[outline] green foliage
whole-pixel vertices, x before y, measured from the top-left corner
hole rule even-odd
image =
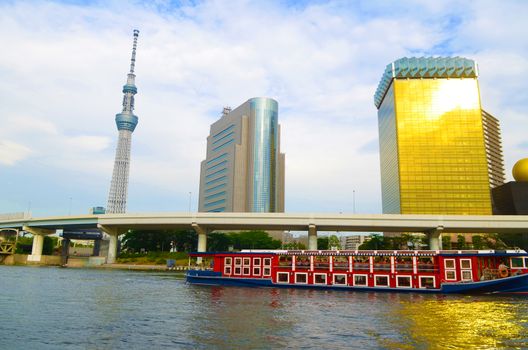
[[[418,249],[427,245],[427,242],[425,237],[419,235],[403,233],[402,235],[391,237],[386,237],[379,234],[373,234],[369,240],[360,245],[359,250],[395,250]]]
[[[20,237],[19,236],[17,243],[15,253],[18,254],[30,254],[32,250],[32,247],[33,237],[29,237],[24,236]]]
[[[462,250],[467,248],[466,240],[464,235],[459,234],[457,237],[457,249]]]
[[[321,237],[317,238],[317,246],[319,250],[328,250],[329,248],[329,238],[327,237]]]
[[[361,250],[380,250],[385,249],[386,241],[385,237],[379,234],[374,234],[372,235],[371,235],[369,240],[361,244],[358,249]]]
[[[43,245],[43,249],[42,254],[45,255],[53,255],[55,251],[55,247],[57,246],[58,237],[53,237],[45,236],[44,238]]]
[[[341,248],[341,243],[339,239],[336,235],[330,235],[328,239],[328,245],[330,249],[340,250]]]
[[[207,246],[209,251],[228,251],[230,245],[231,247],[232,244],[232,240],[231,236],[225,233],[217,232],[213,232],[208,235],[207,240]]]
[[[286,250],[306,250],[306,246],[302,243],[297,241],[293,241],[282,245],[282,248]]]
[[[281,247],[282,243],[280,240],[276,240],[269,236],[267,232],[258,230],[254,230],[252,231],[231,232],[227,234],[229,235],[233,246],[235,250],[248,249],[277,249]]]
[[[445,250],[450,250],[451,248],[451,237],[449,235],[446,235],[442,236],[442,249]]]
[[[177,260],[176,261],[178,265],[187,265],[188,259],[188,253],[184,252],[151,252],[145,253],[134,253],[130,252],[122,253],[118,256],[117,263],[131,263],[140,265],[143,264],[148,264],[165,265],[168,258],[169,259]]]
[[[125,234],[122,242],[124,250],[128,250],[134,252],[138,252],[143,249],[147,251],[170,251],[171,247],[171,242],[174,242],[177,250],[190,252],[196,250],[197,242],[197,234],[192,230],[176,230],[154,231],[147,231],[131,230]]]
[[[517,247],[525,250],[528,251],[528,233],[519,234],[513,233],[505,233],[501,234],[498,234],[498,239],[503,242],[506,246],[511,247]]]

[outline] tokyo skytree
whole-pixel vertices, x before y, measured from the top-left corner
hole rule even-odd
[[[117,114],[115,119],[119,134],[111,183],[106,213],[126,213],[126,208],[129,172],[132,133],[135,129],[138,122],[138,117],[133,114],[134,106],[134,95],[138,92],[135,83],[135,74],[134,74],[136,50],[139,30],[133,30],[133,45],[130,70],[127,76],[127,81],[122,90],[124,94],[123,101],[123,108],[121,113]]]

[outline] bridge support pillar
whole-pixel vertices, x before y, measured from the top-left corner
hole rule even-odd
[[[32,253],[28,256],[27,260],[33,262],[40,262],[42,256],[43,250],[44,236],[52,234],[56,232],[55,230],[43,229],[26,226],[23,226],[23,230],[28,232],[33,235]]]
[[[63,265],[67,264],[69,253],[70,239],[68,238],[63,238],[62,242],[61,253],[61,264]]]
[[[311,224],[310,224],[308,228],[308,250],[318,250],[317,243],[317,230],[315,225]]]
[[[201,227],[196,223],[192,223],[192,226],[195,231],[198,235],[198,240],[197,251],[200,252],[206,252],[207,250],[207,230],[206,230]],[[202,263],[202,259],[203,258],[199,257],[197,259],[197,263],[200,264]]]
[[[117,242],[119,234],[119,230],[116,228],[109,227],[105,225],[98,224],[98,229],[99,229],[106,234],[109,243],[108,246],[108,253],[106,261],[107,264],[114,264],[117,256],[117,249],[118,245]]]
[[[430,250],[441,250],[442,248],[442,243],[441,236],[444,229],[444,226],[440,226],[435,229],[431,231],[428,232],[429,242],[429,246]]]

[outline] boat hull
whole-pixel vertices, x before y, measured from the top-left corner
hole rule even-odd
[[[245,278],[223,277],[221,273],[217,272],[201,270],[189,270],[186,275],[186,281],[191,284],[225,286],[252,287],[296,288],[297,289],[312,289],[361,291],[423,293],[460,294],[504,293],[513,294],[528,294],[528,274],[487,281],[459,283],[446,283],[442,284],[440,289],[408,288],[372,287],[346,286],[302,284],[280,283],[273,283],[272,279],[256,278]]]

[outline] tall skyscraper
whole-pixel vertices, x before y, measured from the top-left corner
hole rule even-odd
[[[492,215],[491,188],[502,184],[505,180],[498,120],[482,109],[479,90],[477,65],[473,60],[457,57],[431,58],[402,58],[387,66],[374,97],[378,113],[383,213],[428,214]]]
[[[132,134],[138,122],[138,117],[133,114],[134,106],[134,96],[137,92],[137,88],[135,85],[135,74],[134,74],[136,50],[139,31],[134,29],[133,34],[133,45],[130,70],[127,76],[127,83],[123,87],[123,108],[121,113],[117,114],[115,119],[119,134],[111,183],[106,213],[125,213],[126,209],[128,185],[131,144],[131,140]]]
[[[280,126],[278,122],[278,104],[274,99],[260,97],[251,99],[235,109],[225,108],[220,119],[211,126],[210,134],[207,139],[207,149],[206,158],[201,164],[199,204],[199,212],[284,212],[284,173],[285,155],[280,152]]]

